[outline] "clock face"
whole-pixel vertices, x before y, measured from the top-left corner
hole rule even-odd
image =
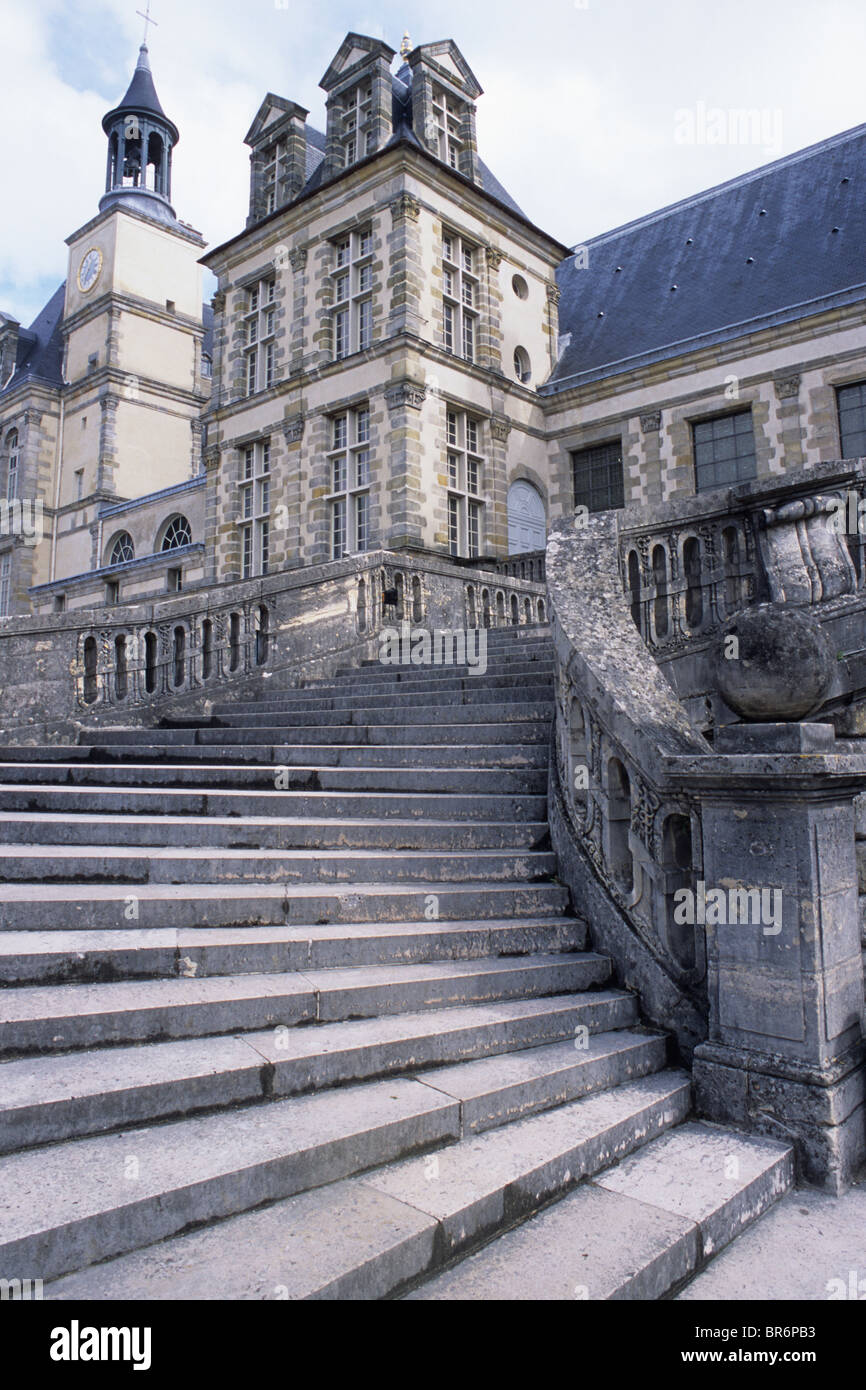
[[[97,248],[91,248],[85,255],[81,262],[78,274],[78,286],[85,293],[96,283],[102,267],[102,252]]]

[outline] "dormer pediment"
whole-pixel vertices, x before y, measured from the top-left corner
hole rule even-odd
[[[282,132],[292,119],[298,119],[304,125],[309,112],[296,103],[269,92],[264,99],[244,140],[247,145],[254,147],[260,143],[263,138],[271,135],[275,137]]]
[[[483,89],[457,46],[452,40],[444,40],[439,42],[419,45],[406,58],[413,71],[419,63],[423,63],[444,81],[457,88],[471,101],[483,94]]]
[[[365,65],[373,61],[384,60],[389,68],[396,51],[379,39],[350,32],[346,37],[319,84],[322,89],[328,92],[343,82],[352,78],[356,72],[360,74]]]

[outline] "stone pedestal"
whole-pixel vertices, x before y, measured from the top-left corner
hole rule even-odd
[[[709,1037],[695,1052],[694,1076],[698,1108],[705,1117],[794,1142],[802,1177],[836,1193],[843,1190],[866,1155],[864,1120],[863,1019],[864,1007],[853,801],[862,783],[862,757],[836,754],[831,725],[801,724],[743,725],[720,732],[715,751],[728,756],[712,759],[700,789],[704,851],[703,868],[708,963]]]

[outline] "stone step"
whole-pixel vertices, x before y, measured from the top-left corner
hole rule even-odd
[[[545,952],[562,953],[586,949],[586,924],[574,917],[471,922],[425,921],[368,924],[342,923],[331,926],[222,928],[93,930],[0,932],[0,984],[97,983],[140,978],[183,978],[246,973],[273,973],[314,968],[479,959],[488,956],[518,956]]]
[[[416,921],[435,914],[439,920],[480,920],[564,915],[569,909],[569,890],[554,883],[437,884],[391,885],[374,883],[345,885],[207,884],[162,885],[136,884],[131,894],[128,885],[80,884],[0,884],[0,930],[133,929],[274,925],[322,925],[344,923]]]
[[[283,716],[305,711],[374,710],[394,707],[399,702],[412,698],[412,703],[426,703],[434,697],[437,705],[451,707],[480,704],[488,706],[494,703],[503,705],[551,702],[553,682],[529,682],[525,680],[511,687],[492,691],[485,680],[463,688],[415,691],[403,690],[396,697],[394,692],[365,691],[360,693],[354,689],[334,692],[294,692],[278,698],[242,701],[230,706],[221,705],[214,708],[212,718],[221,721],[245,721],[252,714],[262,719],[273,714]],[[195,717],[165,718],[160,721],[159,728],[186,727],[196,724]]]
[[[292,739],[290,747],[302,742],[308,745],[420,746],[442,744],[469,749],[482,745],[494,745],[539,743],[547,747],[550,736],[550,722],[533,720],[486,724],[427,724],[303,726],[303,739]],[[277,738],[261,727],[238,729],[203,727],[169,730],[115,728],[81,732],[83,747],[107,747],[144,744],[152,746],[158,739],[162,747],[197,745],[208,748],[207,756],[215,760],[220,759],[225,749],[238,743],[274,745],[275,750],[286,744],[286,737]]]
[[[184,846],[242,849],[359,849],[449,851],[481,849],[547,850],[549,843],[547,822],[430,820],[320,819],[293,819],[288,817],[144,816],[79,815],[45,812],[0,812],[0,817],[0,845],[7,848],[13,845],[162,846],[178,848]]]
[[[478,1135],[460,1138],[460,1102],[414,1080],[390,1080],[294,1099],[248,1110],[28,1151],[6,1159],[0,1177],[0,1209],[9,1211],[1,1249],[4,1268],[41,1270],[46,1280],[89,1264],[93,1267],[49,1285],[46,1296],[59,1299],[314,1298],[380,1299],[512,1223],[681,1121],[690,1107],[688,1077],[663,1071]],[[176,1233],[193,1223],[215,1223],[180,1237]],[[136,1182],[126,1178],[131,1159],[138,1159]],[[367,1169],[365,1177],[339,1182]],[[32,1206],[26,1194],[42,1194]]]
[[[303,767],[286,765],[277,785],[277,767],[259,766],[233,767],[230,762],[212,766],[196,766],[188,776],[182,766],[163,767],[158,763],[131,765],[88,763],[64,769],[63,763],[49,763],[43,771],[44,784],[114,787],[188,787],[190,791],[223,790],[245,787],[282,792],[303,791],[426,792],[442,792],[503,794],[544,795],[549,786],[545,767],[373,767]]]
[[[248,708],[268,709],[289,702],[308,703],[316,699],[340,698],[351,695],[367,698],[401,697],[405,695],[417,696],[429,693],[438,699],[439,694],[446,692],[457,695],[482,689],[488,692],[490,697],[504,693],[511,695],[517,689],[531,689],[545,699],[553,682],[554,668],[530,668],[527,672],[515,671],[509,666],[501,674],[480,676],[476,674],[465,676],[446,674],[431,676],[421,672],[399,679],[383,677],[380,681],[367,676],[363,681],[347,678],[316,686],[279,687],[236,703],[216,703],[211,711],[215,716]]]
[[[528,767],[548,769],[548,748],[546,742],[485,744],[459,745],[438,744],[389,746],[357,743],[273,745],[265,743],[222,745],[219,750],[185,742],[180,746],[148,742],[159,731],[141,730],[141,743],[109,745],[70,745],[10,748],[0,749],[0,763],[41,765],[53,763],[82,765],[124,762],[187,762],[198,766],[208,762],[301,766],[444,767]],[[28,779],[23,768],[21,773],[0,774],[0,781]]]
[[[663,1038],[619,1025],[630,1018],[627,995],[601,992],[544,1000],[513,1001],[435,1011],[435,1015],[414,1013],[295,1030],[276,1042],[273,1030],[237,1036],[165,1043],[0,1063],[0,1113],[3,1119],[0,1147],[4,1152],[161,1119],[293,1096],[409,1071],[420,1074],[435,1089],[461,1100],[463,1133],[478,1133],[627,1080],[655,1072],[664,1067],[666,1044]],[[579,1028],[584,1045],[576,1050],[573,1037]],[[472,1075],[459,1078],[464,1065]],[[460,1065],[436,1066],[446,1060]]]
[[[0,811],[46,811],[58,813],[109,813],[129,815],[158,814],[249,818],[286,815],[293,819],[326,819],[345,818],[465,820],[488,821],[493,819],[538,821],[546,817],[546,795],[413,793],[313,791],[244,791],[225,789],[198,791],[168,786],[145,791],[137,786],[88,786],[24,784],[19,786],[0,786]]]
[[[441,709],[445,708],[452,722],[460,724],[544,721],[552,720],[554,707],[551,699],[541,700],[502,700],[478,699],[456,703],[443,701],[442,705],[417,702],[410,699],[386,699],[373,707],[374,700],[358,699],[354,708],[321,709],[317,701],[311,702],[310,707],[291,711],[284,715],[277,712],[256,714],[240,713],[222,717],[219,728],[202,727],[200,733],[215,733],[238,729],[267,727],[274,729],[303,728],[308,725],[317,727],[386,724],[438,724],[441,720]],[[479,696],[489,696],[489,692],[480,689]]]
[[[337,685],[342,689],[351,684],[362,690],[368,685],[380,685],[398,690],[419,682],[425,682],[434,686],[441,681],[447,682],[462,680],[477,684],[504,677],[522,676],[531,679],[552,680],[555,670],[553,649],[548,654],[524,657],[521,653],[504,652],[497,654],[493,651],[488,652],[487,664],[482,674],[480,665],[458,665],[437,667],[429,665],[385,665],[376,660],[360,667],[339,669],[334,675],[302,682],[299,686],[284,688],[313,690]],[[281,693],[281,687],[275,687],[275,693]]]
[[[525,665],[550,663],[554,657],[554,648],[550,639],[521,645],[487,641],[487,670],[496,669],[511,660]],[[383,662],[379,654],[373,657],[364,659],[357,668],[345,667],[337,669],[339,677],[352,675],[356,671],[379,669],[386,671],[437,670],[432,658],[431,646],[431,661],[415,664],[411,662],[411,643],[407,661],[402,661],[403,649],[401,645],[399,662]],[[455,663],[447,667],[443,663],[438,669],[470,671],[476,668],[468,661],[460,664]],[[474,656],[478,647],[472,647],[469,654]],[[380,642],[380,651],[389,651]]]
[[[446,767],[332,767],[287,765],[277,788],[277,766],[224,764],[184,766],[140,763],[15,765],[15,770],[1,785],[12,788],[26,775],[25,786],[37,783],[60,786],[136,787],[186,787],[191,791],[250,788],[269,791],[393,792],[518,794],[543,795],[547,788],[547,771],[542,767],[500,768]]]
[[[442,851],[397,849],[386,850],[329,848],[305,849],[244,849],[207,846],[148,846],[146,854],[137,846],[45,845],[0,845],[0,882],[46,885],[54,882],[147,884],[244,883],[304,884],[331,883],[396,883],[541,882],[550,879],[557,867],[553,852],[508,851],[486,848]]]
[[[546,1210],[410,1293],[406,1301],[459,1300],[465,1301],[658,1300],[668,1295],[763,1214],[790,1188],[793,1182],[793,1150],[779,1143],[693,1122],[664,1135]]]
[[[5,1055],[190,1037],[327,1022],[522,997],[535,997],[585,989],[604,983],[611,972],[608,958],[588,952],[420,964],[329,968],[277,973],[51,986],[29,986],[3,991],[0,1000],[0,1053]]]

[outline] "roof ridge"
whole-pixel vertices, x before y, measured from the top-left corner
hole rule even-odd
[[[845,131],[745,172],[721,183],[691,195],[575,244],[575,246],[598,246],[610,239],[643,226],[649,226],[676,212],[683,210],[691,206],[695,207],[715,196],[738,187],[743,187],[774,171],[800,163],[808,158],[837,147],[846,141],[866,134],[866,122]]]

